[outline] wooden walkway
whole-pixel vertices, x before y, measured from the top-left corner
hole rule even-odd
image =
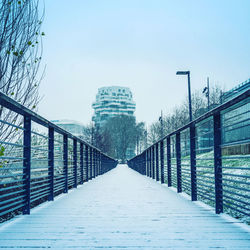
[[[248,227],[243,228],[238,221],[233,222],[215,214],[208,209],[188,200],[167,187],[141,175],[124,165],[119,165],[117,168],[71,191],[67,194],[56,198],[55,202],[49,202],[31,210],[31,215],[21,216],[1,225],[0,234],[0,248],[7,249],[37,249],[41,248],[64,249],[127,249],[131,250],[142,249],[206,249],[215,248],[236,250],[241,249],[250,249],[250,232]]]

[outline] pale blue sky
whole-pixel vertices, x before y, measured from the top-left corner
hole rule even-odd
[[[138,121],[144,121],[148,124],[158,119],[161,109],[165,113],[180,103],[187,96],[187,78],[175,75],[177,70],[191,70],[191,90],[202,88],[206,83],[206,79],[209,75],[211,84],[217,83],[228,89],[244,81],[250,77],[250,0],[132,0],[45,0],[45,19],[42,30],[46,33],[44,40],[44,52],[43,61],[46,65],[46,73],[41,86],[41,93],[44,97],[40,104],[39,113],[50,119],[74,119],[86,124],[90,122],[93,111],[91,105],[94,100],[98,88],[103,86],[118,85],[130,87],[137,105],[136,114]]]

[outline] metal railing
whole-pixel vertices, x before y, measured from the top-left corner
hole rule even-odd
[[[5,114],[9,118],[4,120],[0,120],[0,221],[3,221],[19,213],[30,214],[30,209],[45,201],[53,201],[54,197],[62,193],[67,193],[69,189],[74,188],[83,183],[116,167],[118,162],[84,141],[59,127],[13,100],[0,92],[0,102],[1,114]]]
[[[190,195],[192,201],[200,200],[214,207],[216,213],[226,212],[237,218],[241,218],[250,224],[250,90],[248,90],[233,99],[219,106],[175,131],[169,134],[149,147],[140,154],[128,161],[128,166],[140,173],[156,180],[176,188],[178,193],[184,192]]]

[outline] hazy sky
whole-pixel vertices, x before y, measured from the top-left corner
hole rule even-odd
[[[46,66],[46,73],[41,85],[41,94],[43,98],[39,107],[39,113],[49,119],[74,119],[86,124],[90,122],[93,111],[91,106],[99,87],[115,85],[131,87],[136,105],[136,116],[138,121],[144,121],[148,124],[158,119],[162,108],[164,113],[168,112],[185,98],[187,94],[187,78],[183,76],[176,76],[176,70],[191,70],[191,90],[199,89],[205,86],[208,75],[212,84],[220,84],[228,89],[250,78],[250,0],[74,0],[70,1],[62,0],[45,0],[45,19],[42,30],[46,33],[43,46],[43,62]]]

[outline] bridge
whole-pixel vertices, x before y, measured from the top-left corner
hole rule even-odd
[[[250,89],[179,129],[165,136],[132,159],[128,160],[128,165],[118,165],[116,160],[103,153],[98,149],[76,137],[4,95],[0,92],[0,105],[10,112],[10,121],[1,120],[0,183],[0,214],[2,222],[0,229],[0,249],[29,249],[44,248],[67,249],[190,249],[196,248],[201,249],[219,248],[226,249],[250,249],[250,183],[249,148],[250,124],[249,110],[250,100]]]

